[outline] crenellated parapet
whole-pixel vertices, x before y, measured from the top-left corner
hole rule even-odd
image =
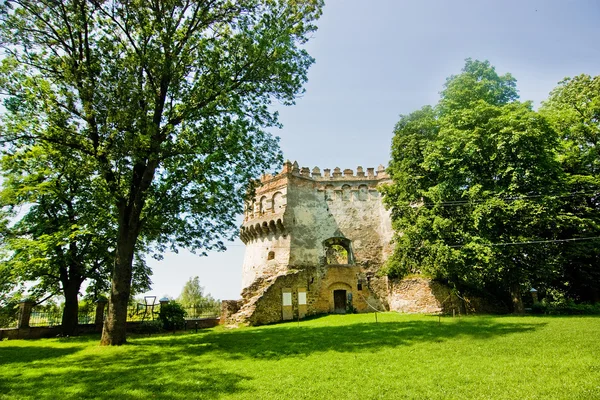
[[[261,177],[253,198],[247,201],[242,228],[240,235],[245,242],[259,237],[283,232],[286,219],[285,217],[288,204],[288,189],[299,185],[312,188],[318,197],[329,202],[359,202],[376,200],[380,202],[380,195],[377,187],[381,184],[389,181],[389,176],[381,164],[377,169],[358,166],[355,171],[351,169],[341,169],[337,167],[333,169],[326,168],[322,170],[318,167],[311,168],[299,166],[297,162],[291,163],[288,159],[283,165],[281,172],[277,174],[266,174]]]
[[[307,178],[317,181],[342,181],[353,180],[357,181],[368,180],[380,181],[389,179],[389,175],[385,172],[385,168],[382,164],[377,168],[368,168],[365,170],[362,166],[358,166],[355,173],[353,169],[341,169],[337,167],[332,170],[328,168],[322,170],[318,167],[311,168],[307,167],[300,167],[296,161],[293,163],[288,160],[284,164],[281,172],[274,176],[270,174],[265,174],[260,178],[261,183],[265,183],[269,182],[275,178],[287,174]]]

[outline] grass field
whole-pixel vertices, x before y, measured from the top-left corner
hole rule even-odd
[[[148,337],[132,337],[126,346],[111,348],[98,346],[98,337],[0,342],[0,399],[194,399],[198,398],[271,399],[600,399],[600,317],[490,317],[442,318],[440,324],[437,317],[384,313],[376,324],[373,314],[322,317],[302,322],[233,330],[218,328],[197,333],[182,333]]]

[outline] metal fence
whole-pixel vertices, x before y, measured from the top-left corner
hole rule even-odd
[[[47,311],[32,310],[29,322],[29,326],[34,327],[51,327],[61,325],[62,321],[63,310]],[[95,311],[78,311],[78,324],[95,324]],[[16,320],[13,326],[16,327]]]
[[[199,319],[212,318],[218,317],[220,313],[215,310],[208,310],[200,308],[193,307],[183,308],[186,312],[186,319],[189,320]]]
[[[51,327],[56,326],[61,324],[62,320],[62,311],[42,311],[32,310],[29,321],[29,327]]]
[[[78,324],[94,324],[95,322],[95,311],[79,311],[78,316]]]

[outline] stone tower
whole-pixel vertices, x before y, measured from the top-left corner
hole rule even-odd
[[[247,206],[240,235],[246,246],[243,268],[241,308],[229,320],[252,324],[262,324],[298,318],[313,314],[354,311],[363,312],[386,307],[387,281],[375,274],[392,251],[391,242],[392,235],[391,220],[381,201],[378,186],[390,181],[382,165],[378,169],[357,167],[356,173],[350,169],[309,169],[287,161],[280,174],[263,176],[252,200]]]

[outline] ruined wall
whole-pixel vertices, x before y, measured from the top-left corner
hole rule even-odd
[[[291,292],[292,297],[291,314],[290,319],[294,320],[298,318],[300,306],[299,304],[298,289],[305,289],[307,297],[306,316],[329,313],[334,313],[334,301],[333,292],[338,289],[346,291],[346,298],[350,294],[351,304],[357,312],[367,312],[384,309],[378,297],[368,286],[365,282],[357,279],[361,274],[360,267],[356,266],[338,265],[330,266],[310,267],[300,270],[291,270],[286,274],[273,277],[270,281],[264,280],[267,285],[260,295],[249,300],[242,310],[244,317],[239,319],[239,314],[229,319],[228,323],[239,322],[255,325],[267,324],[282,321],[283,317],[282,297],[284,292]],[[359,288],[358,282],[362,283]]]
[[[366,172],[360,166],[356,170],[324,169],[322,175],[319,168],[299,168],[297,163],[286,162],[281,173],[274,176],[268,175],[263,177],[253,199],[248,202],[240,235],[247,247],[243,267],[243,306],[231,321],[258,324],[271,323],[303,313],[298,306],[298,289],[307,291],[306,315],[334,312],[334,291],[344,291],[356,311],[361,312],[386,309],[388,295],[387,278],[376,277],[376,273],[391,252],[392,227],[389,212],[384,208],[377,187],[390,181],[382,166],[376,171],[369,167]],[[349,250],[347,262],[326,264],[326,252],[333,242]],[[282,310],[282,297],[284,293],[292,293],[293,304]]]
[[[441,284],[430,279],[415,277],[415,278],[396,280],[390,280],[388,286],[388,299],[390,311],[395,311],[407,313],[429,313],[452,312],[452,308],[458,313],[460,303],[459,299],[452,295],[448,287]]]
[[[286,270],[289,263],[290,249],[290,237],[286,227],[288,218],[287,207],[288,178],[285,174],[281,174],[276,177],[268,176],[263,177],[262,184],[256,192],[256,196],[246,204],[246,210],[244,216],[244,221],[240,235],[242,240],[246,244],[246,248],[242,270],[242,288],[249,287],[257,278],[276,275]]]
[[[299,168],[297,163],[286,162],[281,173],[275,176],[267,175],[263,177],[254,197],[247,205],[241,236],[247,247],[243,267],[242,288],[248,287],[258,278],[272,276],[286,270],[289,266],[298,269],[319,265],[325,255],[324,240],[334,237],[343,237],[352,241],[352,252],[357,264],[374,272],[379,268],[391,250],[392,229],[389,214],[383,205],[377,187],[390,181],[382,166],[375,172],[374,168],[368,168],[366,173],[361,166],[355,171],[348,169],[324,169],[322,175],[319,168]]]

